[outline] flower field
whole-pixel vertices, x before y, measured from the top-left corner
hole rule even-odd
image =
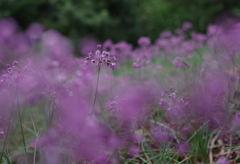
[[[77,53],[70,40],[54,29],[47,29],[40,23],[31,24],[25,31],[20,30],[16,21],[11,18],[0,19],[0,163],[5,164],[114,164],[122,163],[131,164],[143,163],[148,164],[236,164],[240,162],[240,90],[239,86],[240,54],[240,27],[238,23],[226,28],[209,24],[206,35],[191,30],[192,26],[191,22],[185,22],[175,32],[165,31],[160,34],[157,40],[152,41],[146,36],[139,37],[138,46],[134,46],[124,41],[113,43],[110,39],[102,43],[90,39],[82,43]],[[78,58],[76,53],[82,54]]]

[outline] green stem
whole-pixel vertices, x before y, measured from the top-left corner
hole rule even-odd
[[[100,65],[98,65],[98,71],[97,78],[97,82],[95,92],[93,105],[92,109],[91,118],[94,112],[94,108],[96,103],[97,94],[99,79],[100,69]]]
[[[54,99],[51,97],[53,101],[53,106],[52,110],[50,114],[50,119],[48,124],[50,124],[47,126],[51,127],[53,123],[54,113],[56,104]]]
[[[17,95],[17,105],[19,118],[21,131],[22,138],[24,147],[25,154],[25,158],[26,158],[27,152],[25,139],[23,129],[21,116],[19,104],[18,97]]]

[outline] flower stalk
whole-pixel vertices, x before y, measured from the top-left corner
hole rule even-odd
[[[98,70],[97,77],[97,81],[95,91],[93,105],[91,114],[91,118],[94,113],[94,110],[96,102],[97,95],[98,87],[99,79],[100,69],[100,65],[98,65]]]

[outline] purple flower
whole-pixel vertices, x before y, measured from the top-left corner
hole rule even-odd
[[[96,52],[94,54],[90,52],[88,55],[85,59],[84,63],[87,64],[90,62],[90,63],[100,66],[102,64],[104,64],[114,69],[115,67],[116,69],[116,63],[115,63],[117,59],[116,58],[115,56],[106,51],[102,51],[102,53],[100,50],[96,50]]]
[[[182,154],[186,154],[190,151],[190,147],[189,143],[185,142],[183,142],[179,144],[176,146],[177,151]]]
[[[153,136],[157,141],[162,142],[173,141],[173,136],[171,130],[166,127],[161,127],[160,125],[157,129],[153,130],[152,131]]]
[[[138,64],[137,62],[133,62],[132,68],[138,68],[142,67],[142,64]]]
[[[174,32],[180,36],[181,34],[181,36],[185,34],[184,33],[183,29],[177,28],[179,29],[174,30],[176,31]]]
[[[79,93],[73,93],[77,96],[69,96],[66,94],[62,94],[60,98],[57,99],[56,103],[58,107],[59,116],[57,124],[48,131],[48,132],[33,143],[32,146],[35,146],[44,150],[49,150],[49,148],[55,148],[59,150],[55,152],[56,157],[61,157],[60,154],[64,152],[72,157],[73,157],[74,161],[79,161],[84,158],[87,161],[94,161],[97,163],[104,163],[115,149],[119,146],[119,142],[117,137],[113,134],[102,124],[94,117],[89,118],[90,108],[89,104],[81,97]]]
[[[124,90],[119,96],[118,111],[117,109],[116,115],[119,120],[120,121],[127,124],[130,128],[132,124],[135,127],[144,120],[149,113],[150,112],[148,104],[154,100],[155,100],[154,94],[155,95],[156,94],[152,88],[142,85],[138,85],[136,86],[132,86],[124,88]]]
[[[238,126],[240,126],[240,113],[236,113],[234,119]]]
[[[161,38],[169,37],[173,36],[172,35],[171,31],[163,31],[160,35]]]
[[[219,164],[230,164],[229,160],[225,157],[221,156],[217,161],[216,163]]]
[[[94,37],[90,35],[88,36],[86,36],[81,39],[79,43],[79,51],[82,55],[86,55],[90,52],[92,52],[96,51],[97,47],[98,44],[99,46],[99,41]]]
[[[201,83],[194,85],[194,87],[189,90],[190,95],[189,98],[189,102],[185,111],[192,119],[192,122],[204,123],[204,122],[208,121],[211,128],[215,128],[223,126],[227,126],[228,121],[229,122],[228,118],[229,116],[226,103],[228,102],[225,99],[228,92],[227,85],[228,87],[228,81],[224,76],[220,75],[215,72],[214,75],[212,72],[209,76],[204,79],[202,79]]]
[[[118,101],[115,100],[107,102],[107,106],[108,110],[113,111],[115,110],[117,103],[117,102]]]
[[[132,52],[132,45],[127,43],[128,42],[122,41],[121,41],[117,43],[112,46],[110,53],[117,57],[117,58],[121,59],[121,60],[125,58],[126,60],[126,56],[129,56]]]
[[[196,41],[201,43],[202,42],[206,40],[207,38],[205,34],[197,33],[192,33],[192,38]]]
[[[30,51],[31,45],[29,38],[23,33],[18,33],[14,35],[10,38],[9,39],[9,44],[14,51],[17,51],[15,52],[19,55],[23,55],[22,56],[27,54]]]
[[[26,31],[27,32],[25,32],[29,39],[33,41],[36,40],[40,39],[42,35],[45,28],[42,24],[38,23],[34,23],[30,25]]]
[[[190,133],[190,128],[188,126],[184,126],[181,128],[181,132],[182,136],[186,138],[189,137]]]
[[[159,104],[158,103],[159,107],[164,107],[166,105],[166,101],[164,99],[160,99]]]
[[[140,132],[136,132],[133,134],[133,138],[134,142],[138,143],[143,142],[144,138],[143,134],[139,133]]]
[[[150,45],[151,43],[150,38],[148,37],[140,37],[138,41],[138,44],[143,47],[146,47]]]
[[[175,99],[176,97],[176,93],[174,92],[170,94],[169,97],[170,98]]]
[[[187,30],[191,28],[192,28],[192,23],[187,21],[182,24],[182,28],[183,30]]]
[[[179,57],[176,57],[173,62],[173,64],[177,67],[190,67],[188,63],[186,61]]]
[[[220,26],[214,25],[209,25],[207,29],[207,34],[209,37],[217,35],[222,34],[223,30]]]
[[[12,62],[12,66],[16,66],[18,63],[19,62],[15,60]]]
[[[139,148],[138,146],[134,145],[133,145],[129,147],[128,152],[130,154],[134,156],[136,156],[140,155]]]
[[[106,40],[103,44],[103,50],[107,51],[111,51],[113,44],[111,40]]]
[[[17,31],[18,25],[17,27],[17,22],[12,18],[7,18],[0,20],[0,36],[2,37],[6,37],[6,38],[11,36]]]

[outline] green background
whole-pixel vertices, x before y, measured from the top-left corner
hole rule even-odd
[[[111,38],[113,42],[117,42],[121,40],[125,40],[136,45],[137,39],[141,36],[149,36],[153,40],[159,37],[160,32],[167,29],[174,31],[177,27],[178,29],[184,21],[189,21],[193,23],[193,30],[200,32],[205,32],[208,25],[215,22],[220,15],[226,13],[229,15],[233,14],[237,16],[240,14],[240,0],[146,0],[65,0],[39,0],[35,1],[31,0],[0,0],[0,18],[11,16],[17,20],[23,30],[27,28],[28,25],[34,22],[40,22],[47,28],[53,28],[58,30],[72,40],[76,45],[80,38],[88,34],[91,34],[95,36],[101,41]]]

